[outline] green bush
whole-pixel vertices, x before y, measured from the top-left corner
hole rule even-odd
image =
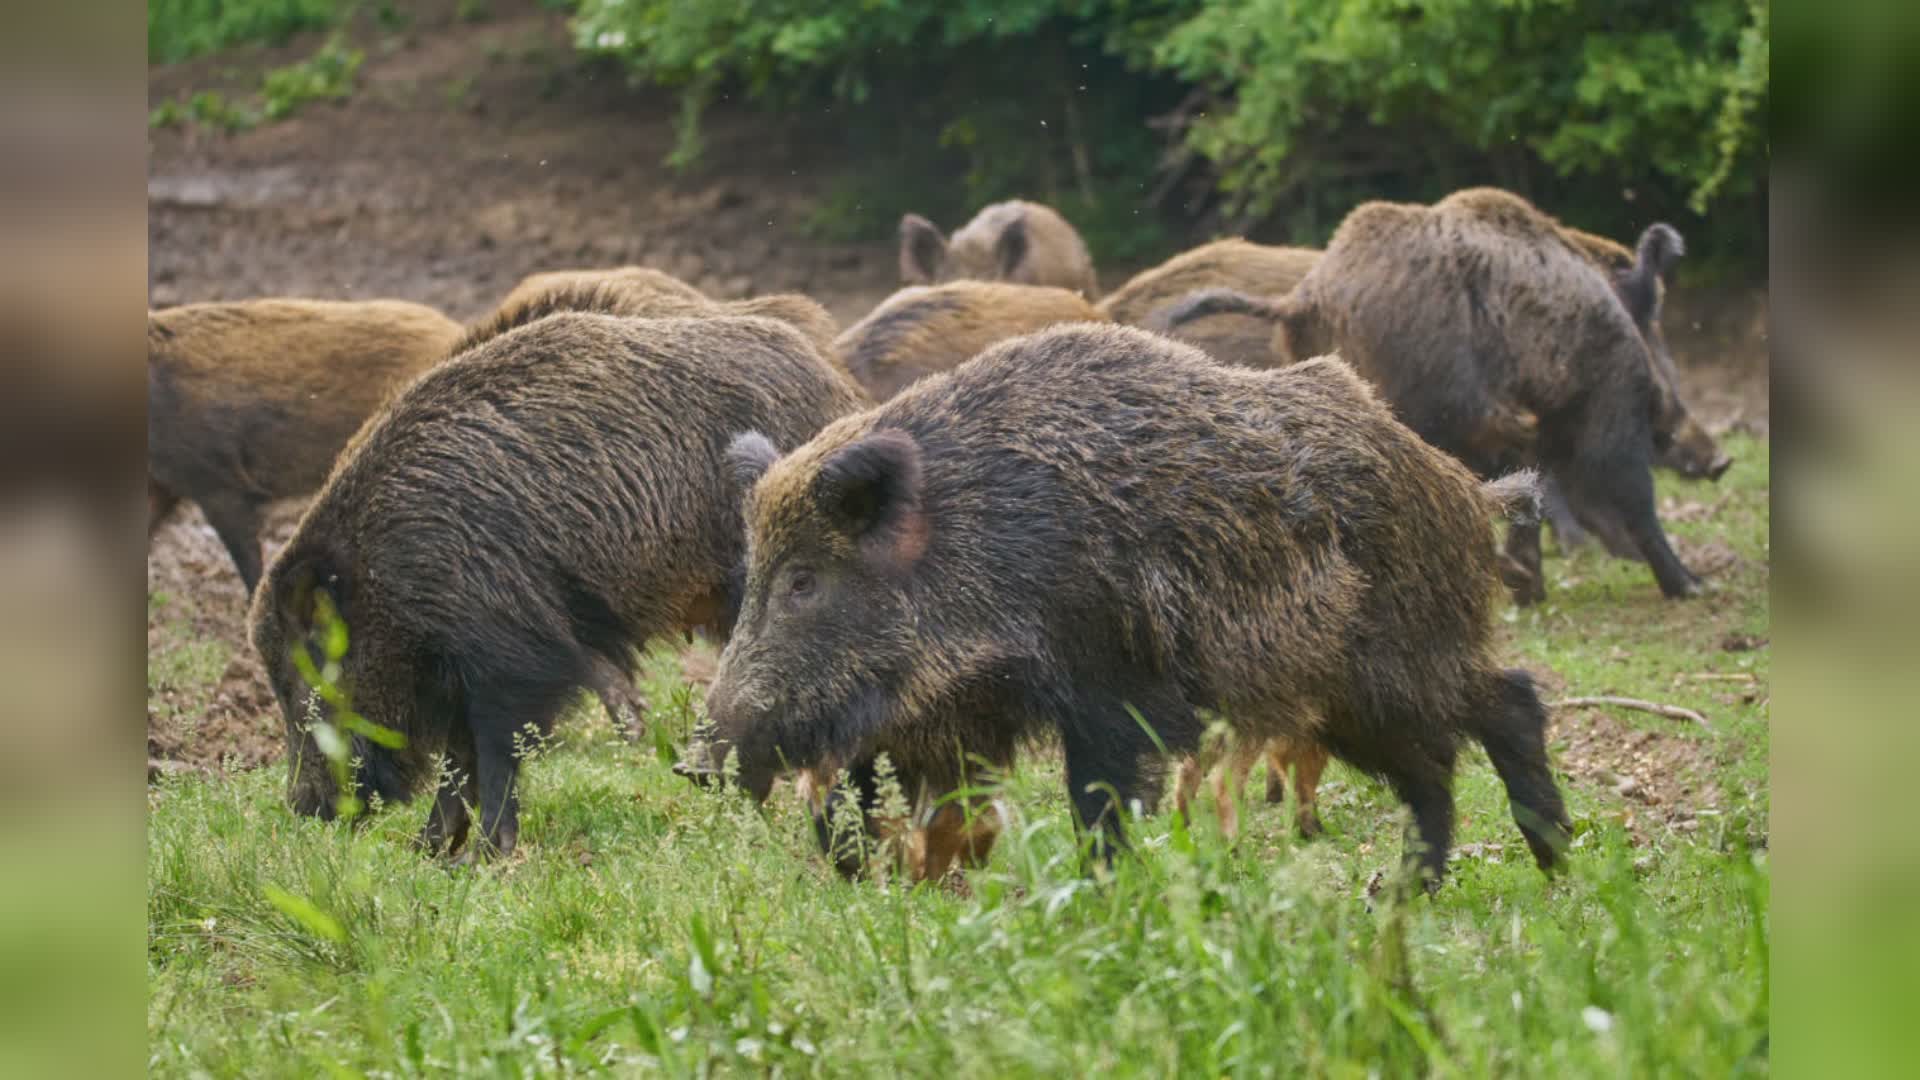
[[[331,26],[340,7],[338,0],[148,0],[149,60],[154,63],[173,63],[232,45],[257,41],[281,45],[295,32]]]
[[[832,102],[868,121],[865,143],[897,139],[891,155],[939,174],[960,203],[1049,188],[1098,210],[1094,218],[1135,217],[1172,137],[1209,164],[1227,218],[1242,225],[1267,218],[1298,240],[1321,241],[1348,208],[1365,197],[1433,198],[1454,187],[1490,182],[1539,197],[1552,210],[1588,226],[1626,233],[1658,215],[1711,231],[1751,261],[1753,216],[1764,212],[1768,59],[1767,6],[1759,0],[1708,0],[1692,5],[1581,0],[1189,0],[1149,5],[1133,0],[862,0],[739,0],[719,5],[666,0],[582,0],[575,26],[581,48],[618,57],[639,80],[680,88],[687,100],[680,161],[697,153],[700,108],[730,91],[794,112]],[[1162,137],[1145,126],[1192,90],[1190,121]]]

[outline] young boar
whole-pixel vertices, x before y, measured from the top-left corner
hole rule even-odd
[[[307,723],[312,702],[290,656],[313,638],[322,597],[342,616],[349,633],[343,676],[356,711],[407,740],[397,751],[354,737],[358,793],[404,802],[430,777],[431,756],[442,751],[451,763],[422,838],[429,850],[459,851],[469,831],[468,806],[480,808],[483,854],[510,851],[517,836],[515,737],[530,729],[544,733],[567,698],[655,636],[695,626],[726,634],[742,551],[740,505],[730,487],[724,455],[733,432],[756,427],[796,444],[861,402],[791,326],[762,318],[640,319],[563,312],[503,334],[436,367],[396,396],[354,440],[255,595],[251,632],[284,713],[289,751],[289,802],[298,813],[332,816],[336,792]]]
[[[1408,426],[1485,477],[1537,461],[1584,525],[1649,563],[1664,594],[1676,598],[1696,592],[1700,582],[1675,556],[1656,515],[1650,467],[1694,426],[1678,396],[1667,392],[1619,284],[1553,220],[1514,195],[1475,188],[1430,206],[1366,203],[1347,216],[1315,269],[1287,296],[1263,300],[1218,289],[1193,294],[1155,317],[1155,323],[1173,327],[1200,315],[1226,311],[1263,314],[1279,322],[1274,347],[1287,361],[1336,351],[1376,384]],[[1544,597],[1537,525],[1517,527],[1509,541],[1508,579],[1520,603]]]
[[[558,271],[535,274],[521,281],[493,311],[470,328],[460,345],[462,351],[507,331],[560,311],[584,311],[631,317],[708,317],[763,316],[789,323],[799,330],[824,356],[829,356],[839,329],[831,315],[814,300],[800,294],[777,294],[736,301],[716,301],[664,273],[637,266],[604,271]]]
[[[761,799],[783,768],[824,772],[886,752],[908,791],[953,792],[975,764],[1004,769],[1021,743],[1041,735],[1059,740],[1075,817],[1107,849],[1124,841],[1120,810],[1150,797],[1161,753],[1194,754],[1211,715],[1223,716],[1242,739],[1307,739],[1388,782],[1412,808],[1420,839],[1408,852],[1437,882],[1452,836],[1451,780],[1460,739],[1479,739],[1505,782],[1522,832],[1543,868],[1555,863],[1568,823],[1545,759],[1545,712],[1526,673],[1494,664],[1491,632],[1496,556],[1490,512],[1531,477],[1484,490],[1465,469],[1402,426],[1345,363],[1329,358],[1268,372],[1224,367],[1194,349],[1133,328],[1076,324],[1006,342],[874,409],[838,421],[782,458],[770,437],[743,435],[731,450],[740,478],[754,480],[746,500],[748,566],[741,613],[708,695],[711,730],[685,771],[710,778],[734,754],[740,784]]]
[[[1325,831],[1317,813],[1317,791],[1320,778],[1329,759],[1326,749],[1311,740],[1275,736],[1264,740],[1238,740],[1225,749],[1224,760],[1212,772],[1212,787],[1223,832],[1230,841],[1237,833],[1237,802],[1254,765],[1263,757],[1267,765],[1266,801],[1273,804],[1285,803],[1286,778],[1291,767],[1294,775],[1297,801],[1295,825],[1302,838],[1311,839]],[[1200,754],[1182,760],[1176,783],[1176,810],[1184,816],[1220,750],[1208,747]]]
[[[1315,249],[1263,245],[1235,238],[1218,240],[1175,256],[1159,266],[1140,272],[1099,304],[1100,311],[1113,321],[1142,327],[1157,310],[1199,289],[1222,287],[1258,296],[1279,296],[1291,291],[1310,270],[1321,254]],[[1198,347],[1220,362],[1259,368],[1273,367],[1277,360],[1273,350],[1273,327],[1270,321],[1251,315],[1224,313],[1198,318],[1170,331],[1170,336]]]
[[[1060,288],[978,281],[962,281],[931,287],[910,287],[898,290],[834,341],[834,352],[875,401],[885,401],[924,376],[954,368],[996,342],[1064,322],[1105,321],[1105,317],[1078,294]]]
[[[228,551],[249,593],[261,575],[260,528],[264,511],[272,502],[309,493],[321,486],[341,448],[388,394],[425,368],[446,357],[461,333],[460,325],[430,307],[397,301],[345,302],[273,299],[225,303],[200,303],[149,312],[148,412],[149,536],[181,498],[196,501]]]
[[[1042,204],[1015,200],[988,205],[948,240],[932,222],[916,214],[906,214],[899,223],[901,280],[909,284],[934,284],[958,280],[1002,281],[1075,290],[1091,301],[1100,295],[1092,261],[1079,234],[1056,210]]]

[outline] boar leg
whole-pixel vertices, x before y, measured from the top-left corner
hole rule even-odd
[[[1060,720],[1066,779],[1077,825],[1091,836],[1095,858],[1110,864],[1115,852],[1128,847],[1123,820],[1124,811],[1146,795],[1143,761],[1159,750],[1155,741],[1136,719],[1135,714],[1154,726],[1165,745],[1178,749],[1195,746],[1200,734],[1194,711],[1178,692],[1155,688],[1143,693],[1120,694],[1082,701]]]
[[[866,757],[848,766],[846,783],[834,785],[826,794],[823,803],[812,815],[816,840],[822,852],[844,879],[855,880],[864,876],[870,854],[869,840],[874,839],[877,828],[872,811],[878,799],[874,758]],[[836,836],[833,826],[835,819],[850,813],[858,813],[861,829]]]
[[[1302,741],[1289,744],[1282,761],[1282,770],[1290,759],[1294,769],[1297,802],[1296,823],[1299,834],[1308,840],[1321,835],[1324,829],[1317,813],[1317,787],[1330,755],[1319,743]]]
[[[471,826],[471,808],[478,803],[478,786],[472,741],[469,733],[463,730],[450,733],[447,745],[445,770],[440,778],[436,797],[420,839],[420,845],[430,854],[456,855],[466,843]]]
[[[1546,712],[1534,689],[1530,674],[1514,668],[1497,676],[1488,710],[1476,717],[1468,727],[1482,744],[1508,792],[1512,814],[1541,870],[1553,870],[1569,842],[1572,825],[1550,770],[1545,747]]]
[[[1663,593],[1670,598],[1682,598],[1697,592],[1700,581],[1676,557],[1657,515],[1651,473],[1644,461],[1635,463],[1623,463],[1609,470],[1590,469],[1581,471],[1576,488],[1568,493],[1574,504],[1592,507],[1602,518],[1595,529],[1603,535],[1612,530],[1623,531],[1653,571]]]
[[[613,659],[597,655],[593,658],[591,687],[601,703],[613,728],[630,741],[638,741],[645,736],[645,717],[647,702],[632,681],[628,671]]]
[[[1451,791],[1452,753],[1445,753],[1442,760],[1413,760],[1410,754],[1401,769],[1389,773],[1388,779],[1395,791],[1411,810],[1412,822],[1408,833],[1403,861],[1423,879],[1429,891],[1436,891],[1444,875],[1451,843],[1454,809]]]
[[[1387,781],[1413,814],[1403,861],[1413,872],[1425,877],[1428,890],[1436,890],[1445,871],[1453,824],[1452,775],[1457,751],[1450,740],[1432,740],[1429,746],[1416,741],[1415,734],[1427,729],[1420,717],[1377,716],[1373,717],[1328,717],[1329,725],[1322,734],[1334,754],[1362,769]]]
[[[199,500],[202,511],[231,556],[249,595],[254,591],[262,574],[262,560],[259,536],[261,525],[260,505],[242,495],[222,495]]]
[[[1268,803],[1277,805],[1285,803],[1286,779],[1288,764],[1289,743],[1280,739],[1273,739],[1268,742],[1265,748],[1265,758],[1267,769],[1265,798]]]
[[[1591,536],[1579,522],[1558,483],[1549,476],[1544,483],[1544,507],[1546,516],[1553,528],[1559,550],[1564,556],[1591,543]]]
[[[517,775],[522,741],[550,731],[552,719],[577,684],[569,682],[531,687],[476,686],[469,691],[468,724],[473,740],[481,831],[479,857],[503,857],[510,855],[517,843],[518,825]]]
[[[1544,601],[1546,596],[1541,545],[1541,525],[1537,522],[1514,522],[1509,527],[1501,576],[1511,591],[1516,605],[1527,606]]]

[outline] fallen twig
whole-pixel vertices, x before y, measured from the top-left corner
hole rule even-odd
[[[1733,681],[1752,682],[1756,680],[1753,674],[1745,672],[1723,673],[1704,672],[1687,674],[1686,678],[1693,680],[1706,681]]]
[[[1651,713],[1671,719],[1690,721],[1704,727],[1711,727],[1706,717],[1697,711],[1678,706],[1625,697],[1603,695],[1567,698],[1553,703],[1553,708],[1573,708],[1614,707]]]

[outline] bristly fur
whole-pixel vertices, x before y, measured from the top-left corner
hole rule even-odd
[[[1290,294],[1275,298],[1196,297],[1168,314],[1234,303],[1276,318],[1274,349],[1290,362],[1336,351],[1375,385],[1409,427],[1487,478],[1526,464],[1540,467],[1584,524],[1647,561],[1666,595],[1687,596],[1699,583],[1675,556],[1656,515],[1649,467],[1658,460],[1691,475],[1716,475],[1725,460],[1681,402],[1664,342],[1657,332],[1657,274],[1652,272],[1679,238],[1669,226],[1650,228],[1638,260],[1615,243],[1568,228],[1515,195],[1488,187],[1458,192],[1431,207],[1383,202],[1366,203],[1347,215],[1322,258]],[[1545,597],[1536,523],[1510,532],[1508,555],[1525,573],[1514,581],[1515,598],[1526,604]]]
[[[1259,368],[1272,367],[1280,361],[1272,346],[1273,330],[1269,317],[1254,311],[1218,310],[1203,317],[1190,312],[1179,317],[1180,326],[1171,325],[1171,317],[1158,317],[1167,306],[1199,290],[1227,289],[1250,299],[1286,295],[1306,276],[1321,254],[1315,249],[1262,245],[1235,238],[1216,241],[1188,251],[1140,273],[1103,300],[1098,308],[1114,321],[1149,329],[1195,346],[1221,362]]]
[[[764,316],[792,324],[827,358],[832,359],[832,344],[839,330],[831,315],[816,302],[800,294],[779,294],[727,302],[711,300],[692,286],[659,271],[641,267],[626,267],[610,270],[553,271],[533,275],[520,282],[489,315],[472,325],[456,351],[463,351],[508,331],[561,311],[580,311],[632,317]]]
[[[403,750],[365,746],[362,779],[389,800],[404,800],[429,778],[429,756],[444,748],[469,786],[442,790],[428,830],[430,847],[458,847],[466,832],[466,805],[479,806],[486,842],[503,851],[514,843],[512,787],[516,732],[546,729],[563,701],[648,640],[694,623],[725,625],[730,576],[743,558],[739,500],[729,476],[725,450],[736,432],[753,429],[791,446],[863,403],[849,381],[828,367],[792,326],[765,318],[636,319],[564,311],[501,335],[436,367],[387,404],[352,443],[254,598],[252,634],[287,718],[291,762],[290,798],[301,812],[326,813],[333,787],[301,722],[305,695],[288,653],[312,628],[314,587],[329,593],[350,631],[345,673],[357,712],[407,737]]]
[[[1388,780],[1414,808],[1433,872],[1443,866],[1451,822],[1449,787],[1458,739],[1473,736],[1488,746],[1511,789],[1528,793],[1526,834],[1544,865],[1564,841],[1565,814],[1548,776],[1539,718],[1508,699],[1509,676],[1493,663],[1491,617],[1498,583],[1490,498],[1472,474],[1407,430],[1344,363],[1330,358],[1265,373],[1222,366],[1196,350],[1132,328],[1078,324],[1006,341],[951,372],[927,378],[878,408],[838,421],[767,469],[747,500],[749,567],[741,614],[709,694],[712,763],[737,751],[742,784],[763,797],[776,771],[890,755],[908,790],[953,791],[976,762],[1004,766],[1024,739],[1046,735],[1063,745],[1070,794],[1080,821],[1120,839],[1115,806],[1150,797],[1160,751],[1192,753],[1210,713],[1226,717],[1244,736],[1307,739]]]
[[[276,500],[307,494],[321,485],[340,450],[382,400],[412,377],[447,355],[460,334],[459,325],[428,306],[396,301],[345,302],[269,299],[227,303],[193,304],[149,312],[148,417],[149,533],[182,498],[198,503],[233,559],[249,592],[262,574],[259,532],[265,509]]]
[[[981,281],[959,281],[939,286],[903,288],[893,294],[838,337],[833,348],[856,380],[878,401],[884,401],[923,376],[953,368],[997,342],[1062,322],[1105,321],[1105,317],[1081,296],[1060,288]]]

